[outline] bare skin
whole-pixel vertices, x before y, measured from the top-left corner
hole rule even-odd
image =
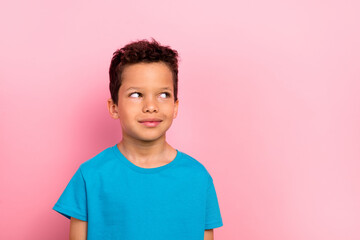
[[[208,229],[210,230],[205,230],[204,236],[204,240],[214,240],[214,235],[213,231],[214,233],[213,229]]]
[[[86,240],[87,238],[87,222],[71,217],[70,226],[70,233],[69,240]]]
[[[112,99],[108,99],[108,108],[110,115],[113,119],[119,120],[122,128],[122,140],[117,146],[124,156],[131,162],[138,166],[146,168],[152,168],[164,165],[172,161],[176,155],[176,150],[166,142],[166,132],[170,127],[177,114],[179,101],[174,101],[172,71],[163,63],[140,63],[126,67],[123,72],[122,77],[122,84],[118,93],[118,102],[115,104]],[[144,127],[139,121],[148,118],[156,118],[161,119],[161,123],[156,127],[152,128]]]

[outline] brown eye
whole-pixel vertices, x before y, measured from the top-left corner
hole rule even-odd
[[[171,97],[170,96],[170,94],[168,92],[165,92],[161,93],[161,95],[165,95],[164,99],[165,98]]]
[[[141,93],[138,92],[134,92],[129,95],[130,97],[134,95],[134,94],[138,94],[140,97]]]

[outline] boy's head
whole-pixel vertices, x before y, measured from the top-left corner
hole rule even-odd
[[[110,87],[111,98],[116,105],[118,101],[118,93],[120,88],[122,84],[122,80],[124,69],[128,66],[138,63],[151,63],[160,62],[164,63],[168,66],[172,73],[173,79],[174,97],[174,101],[178,100],[177,99],[178,87],[178,54],[176,50],[174,50],[167,46],[163,46],[153,39],[152,41],[144,40],[133,42],[126,45],[122,48],[114,52],[109,71],[110,80],[109,89]]]
[[[110,65],[110,87],[111,97],[108,101],[108,107],[111,117],[115,119],[119,119],[122,127],[123,138],[130,138],[148,142],[165,139],[165,134],[171,125],[173,120],[177,115],[179,101],[177,97],[178,73],[178,67],[177,52],[167,47],[162,46],[154,40],[150,42],[146,40],[131,43],[120,49],[115,52]]]

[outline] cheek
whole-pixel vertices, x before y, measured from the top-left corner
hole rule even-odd
[[[170,117],[172,117],[174,113],[175,109],[174,110],[174,105],[165,105],[167,106],[163,106],[163,113]]]
[[[119,107],[120,118],[124,120],[128,120],[132,119],[136,116],[137,112],[133,105],[132,104],[129,104],[120,106]]]

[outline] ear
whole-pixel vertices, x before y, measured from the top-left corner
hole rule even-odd
[[[110,114],[110,116],[114,119],[118,119],[119,117],[118,106],[114,103],[112,99],[111,98],[107,100],[107,104],[108,110]]]
[[[177,99],[174,105],[174,111],[173,118],[174,120],[177,116],[178,111],[179,99]]]

